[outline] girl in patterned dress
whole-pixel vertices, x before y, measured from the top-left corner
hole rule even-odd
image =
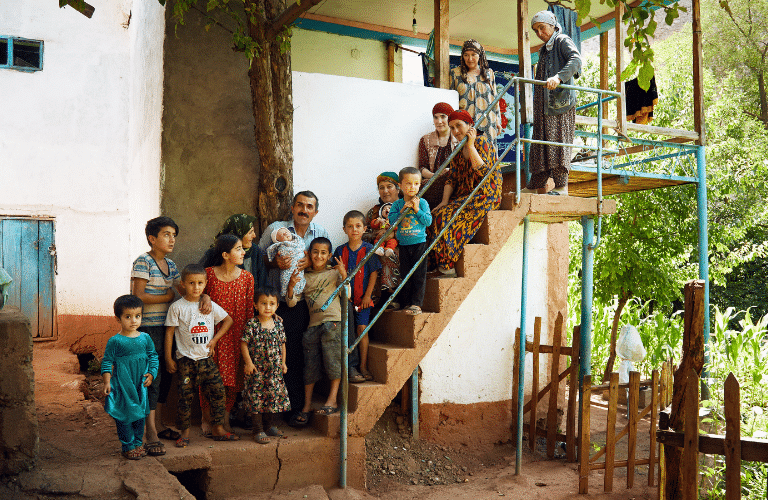
[[[255,303],[258,315],[248,322],[241,338],[240,349],[244,361],[245,387],[243,394],[245,407],[252,415],[254,439],[261,444],[266,444],[270,441],[268,436],[282,437],[282,433],[272,422],[272,414],[291,410],[287,390],[283,376],[288,370],[286,362],[286,338],[282,320],[275,315],[279,302],[278,292],[273,289],[260,289],[255,294]]]
[[[219,341],[213,357],[218,367],[226,392],[224,428],[231,433],[230,414],[235,404],[237,393],[243,389],[243,371],[240,342],[245,325],[253,316],[254,277],[251,273],[240,268],[243,263],[245,253],[240,238],[232,234],[224,234],[217,237],[214,247],[214,266],[206,268],[207,285],[204,293],[210,296],[211,300],[221,306],[233,320],[233,326]],[[206,398],[200,397],[203,412],[203,429],[205,434],[210,408]]]

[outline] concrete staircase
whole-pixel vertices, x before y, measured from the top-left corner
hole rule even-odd
[[[515,204],[514,194],[505,194],[499,209],[490,212],[472,241],[465,246],[463,257],[457,263],[457,278],[431,278],[427,280],[423,315],[412,316],[400,311],[384,313],[371,331],[368,355],[368,366],[375,381],[349,385],[349,435],[362,437],[368,433],[448,324],[456,311],[525,216],[535,222],[553,223],[579,219],[582,215],[596,215],[598,205],[595,199],[524,194],[520,204]],[[317,414],[312,419],[313,427],[326,436],[339,436],[340,414],[325,416]],[[602,213],[607,214],[614,213],[616,205],[614,200],[604,200]]]

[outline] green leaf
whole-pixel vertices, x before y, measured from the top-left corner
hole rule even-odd
[[[631,79],[634,75],[637,68],[637,62],[634,58],[621,73],[621,79],[625,81]]]
[[[638,76],[638,83],[641,88],[646,91],[650,88],[650,82],[654,75],[654,69],[649,59],[642,66],[639,71]]]
[[[591,5],[591,0],[577,0],[576,3],[577,13],[579,19],[584,19],[589,16]]]

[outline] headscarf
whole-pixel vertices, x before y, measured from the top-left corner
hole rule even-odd
[[[554,27],[554,31],[551,37],[546,43],[547,50],[552,50],[557,33],[562,33],[562,26],[558,22],[555,14],[547,10],[543,10],[534,15],[531,21],[531,28],[536,23],[540,22],[543,23],[548,24]]]
[[[456,110],[449,115],[448,120],[450,122],[456,120],[461,120],[470,125],[474,125],[474,121],[469,113],[465,110]]]
[[[377,176],[376,183],[377,187],[383,181],[391,182],[397,186],[399,183],[399,177],[397,173],[391,171],[383,172]]]
[[[245,214],[235,214],[227,218],[219,232],[214,239],[214,245],[216,238],[224,234],[232,234],[241,239],[253,228],[256,220],[256,217]],[[253,244],[249,249],[246,250],[245,258],[249,258],[250,254],[254,246]]]
[[[478,65],[480,70],[480,78],[487,81],[490,80],[490,69],[483,46],[474,39],[470,39],[464,42],[461,53],[461,75],[464,82],[467,83],[467,76],[468,68],[465,63],[463,57],[464,52],[469,51],[473,51],[479,55]]]
[[[441,114],[450,115],[454,110],[450,104],[443,102],[439,102],[433,107],[432,111],[432,115]]]

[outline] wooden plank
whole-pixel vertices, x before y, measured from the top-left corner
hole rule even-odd
[[[2,246],[3,244],[3,267],[13,280],[8,290],[8,305],[20,308],[21,302],[21,290],[22,272],[21,243],[23,220],[13,219],[7,219],[3,221],[4,225]]]
[[[698,457],[699,451],[698,447],[699,429],[699,378],[695,369],[691,368],[688,373],[687,383],[685,393],[684,421],[685,437],[682,464],[682,500],[698,500]]]
[[[387,77],[389,82],[395,82],[395,66],[394,62],[395,50],[395,43],[392,41],[386,41],[387,55]]]
[[[536,317],[534,325],[534,343],[532,351],[532,384],[530,405],[529,426],[529,445],[531,452],[535,451],[536,437],[536,421],[538,401],[539,364],[539,349],[541,330],[541,317]]]
[[[514,417],[512,420],[512,424],[511,428],[512,436],[517,436],[517,430],[518,420],[517,416],[518,408],[519,374],[520,327],[515,330],[513,367],[512,404],[512,413]]]
[[[656,442],[656,431],[658,419],[659,385],[659,371],[654,369],[652,373],[651,394],[651,413],[649,429],[650,435],[648,481],[648,486],[654,486],[656,459],[656,452],[658,445]]]
[[[551,381],[546,386],[538,392],[537,400],[542,400],[544,396],[548,393],[551,387]],[[561,382],[561,381],[567,377],[570,371],[569,367],[562,372],[558,375],[557,383]],[[531,404],[530,399],[524,406],[524,413],[530,412]]]
[[[683,139],[697,140],[699,136],[696,132],[678,129],[669,128],[643,124],[636,124],[631,122],[626,124],[626,131],[633,132],[645,133]],[[576,115],[575,120],[576,125],[589,126],[597,126],[597,118],[580,115]],[[605,119],[603,122],[604,127],[608,127],[614,129],[618,128],[617,121],[610,119]]]
[[[529,27],[530,20],[528,12],[528,0],[517,0],[517,16],[516,20],[517,32],[517,41],[519,68],[518,75],[523,78],[529,79],[533,79],[531,59],[530,34]],[[533,85],[529,84],[523,84],[520,89],[520,104],[521,119],[522,123],[532,123],[534,119],[533,112]]]
[[[448,89],[450,82],[449,71],[450,73],[449,54],[450,41],[449,36],[449,0],[434,0],[434,27],[435,61],[435,87],[438,88]]]
[[[32,219],[22,220],[20,251],[21,249],[21,262],[20,305],[21,312],[27,317],[30,322],[30,331],[33,338],[38,336],[38,314],[39,306],[38,283],[38,222]]]
[[[618,373],[613,371],[610,375],[609,404],[607,416],[606,433],[606,454],[605,462],[606,464],[604,478],[604,492],[612,492],[613,482],[613,467],[615,459],[615,446],[616,438],[615,429],[617,413],[618,395]]]
[[[638,409],[640,382],[640,373],[634,371],[629,373],[630,383],[628,399],[628,423],[627,460],[628,464],[627,469],[627,489],[631,489],[634,485],[634,471],[636,456],[637,428],[638,422]]]
[[[537,436],[539,436],[545,438],[547,437],[547,430],[545,429],[537,428]],[[556,432],[555,436],[557,440],[564,442],[565,442],[566,436],[564,433]]]
[[[692,29],[693,35],[692,39],[693,65],[693,90],[694,128],[699,136],[698,144],[702,145],[706,145],[706,129],[704,113],[704,98],[703,65],[702,33],[701,12],[701,0],[692,0]]]
[[[551,354],[553,351],[553,346],[549,345],[539,345],[539,354]],[[560,346],[560,355],[571,356],[573,352],[571,347],[567,346]],[[533,344],[532,342],[526,342],[526,351],[531,351]]]
[[[588,494],[590,463],[589,465],[590,433],[591,381],[591,375],[585,375],[583,380],[582,387],[581,414],[581,423],[579,437],[579,494]]]
[[[590,470],[605,470],[605,462],[600,462],[598,463],[594,463],[590,464]],[[628,460],[623,460],[621,461],[615,461],[613,464],[614,469],[617,468],[623,468],[628,467]],[[647,465],[650,461],[647,459],[635,460],[634,465],[636,466]]]
[[[622,438],[628,434],[630,427],[628,422],[617,435],[615,439],[616,442],[620,441]],[[590,462],[594,462],[604,455],[606,451],[606,447],[604,446],[594,455],[590,458]],[[637,419],[638,421],[643,419],[647,415],[649,414],[651,409],[650,405],[642,410]]]
[[[621,77],[621,73],[624,69],[623,58],[623,52],[624,48],[623,39],[623,26],[624,4],[621,2],[616,2],[615,9],[615,51],[616,83],[616,92],[620,93],[621,97],[616,99],[617,119],[617,130],[620,135],[626,135],[627,129],[625,106],[626,99],[624,82]]]
[[[576,450],[577,437],[576,428],[578,387],[579,365],[580,333],[580,325],[576,325],[573,330],[571,351],[575,354],[571,356],[569,386],[568,410],[566,424],[566,459],[569,463],[577,461]]]
[[[610,388],[610,383],[606,383],[608,384],[603,384],[592,387],[593,391],[602,390],[606,390]],[[631,383],[621,383],[617,385],[617,389],[629,389]],[[651,379],[645,379],[638,382],[642,385],[648,385],[651,383]]]
[[[550,382],[551,388],[549,396],[549,402],[547,418],[547,456],[553,459],[555,454],[558,415],[557,408],[557,399],[560,385],[554,382],[559,379],[560,349],[562,340],[563,326],[563,316],[561,312],[558,312],[553,332],[553,352],[550,361]]]
[[[726,467],[725,477],[726,481],[726,500],[741,500],[741,468],[740,423],[741,419],[740,410],[740,391],[739,382],[731,372],[724,383],[724,405],[725,427],[724,451]]]
[[[665,499],[666,470],[665,465],[665,451],[664,446],[659,445],[658,472],[658,477],[657,498],[661,500]],[[667,360],[662,365],[662,370],[660,378],[660,397],[659,408],[666,408],[669,404],[667,401],[667,397],[669,374],[671,370],[671,361]],[[659,417],[659,428],[661,428],[661,423]],[[657,442],[658,440],[658,431],[657,433]]]
[[[741,447],[741,460],[768,463],[768,440],[743,437],[740,439]],[[725,455],[725,437],[719,435],[699,434],[699,452],[703,454],[720,455]],[[684,445],[684,432],[657,430],[657,442],[661,443],[667,446],[682,448]]]
[[[54,311],[55,288],[54,273],[54,258],[51,254],[51,249],[54,243],[53,234],[53,221],[39,220],[38,225],[39,242],[38,247],[38,291],[39,297],[38,301],[39,305],[38,314],[39,321],[38,326],[38,337],[43,338],[52,338],[54,335],[54,324],[55,320]]]

